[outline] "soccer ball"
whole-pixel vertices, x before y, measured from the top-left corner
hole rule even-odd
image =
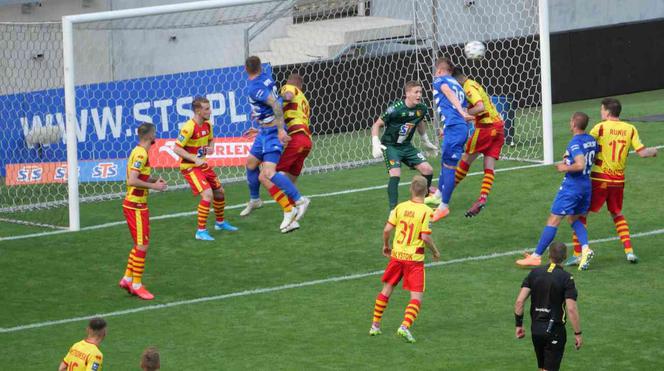
[[[478,60],[483,58],[485,54],[486,50],[485,46],[482,42],[478,41],[471,41],[465,44],[464,50],[465,56],[469,59],[474,60]]]

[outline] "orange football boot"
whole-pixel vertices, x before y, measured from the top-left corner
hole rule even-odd
[[[137,289],[134,289],[132,286],[131,293],[133,294],[144,300],[150,300],[154,299],[154,295],[149,292],[145,287],[146,286],[142,285]]]
[[[526,255],[523,259],[516,260],[516,264],[521,267],[536,267],[541,265],[541,260],[542,260],[541,256],[535,256],[531,254],[528,254],[530,255]]]
[[[436,222],[444,218],[449,215],[450,212],[449,207],[447,207],[443,209],[437,208],[434,212],[433,216],[431,220],[432,222]]]

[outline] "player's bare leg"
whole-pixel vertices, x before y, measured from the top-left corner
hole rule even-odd
[[[411,343],[415,343],[416,341],[410,331],[410,328],[418,316],[423,296],[423,292],[417,292],[411,291],[411,299],[405,310],[404,319],[401,325],[397,331],[397,334],[405,339],[406,342]]]
[[[383,288],[377,297],[375,301],[373,317],[372,324],[369,333],[370,336],[374,336],[382,334],[381,327],[381,323],[382,317],[386,308],[390,297],[395,287],[388,283],[384,283]]]
[[[259,166],[261,161],[249,153],[246,164],[247,180],[250,192],[250,199],[245,208],[241,211],[240,216],[247,216],[255,209],[261,208],[263,206],[263,202],[260,198],[259,190],[260,186],[259,176],[260,172]]]
[[[477,216],[480,212],[486,205],[488,196],[490,192],[493,185],[494,177],[494,171],[496,160],[495,158],[488,156],[484,156],[484,176],[480,194],[479,198],[474,202],[470,209],[466,212],[465,217],[472,217]],[[470,164],[476,158],[478,154],[474,154],[469,156],[470,158]]]
[[[198,206],[198,227],[197,231],[195,235],[195,239],[199,240],[208,241],[212,241],[215,239],[207,232],[207,219],[209,215],[211,202],[213,198],[213,192],[209,187],[200,193],[201,200]]]
[[[215,230],[233,231],[237,231],[239,229],[232,225],[227,221],[225,219],[225,194],[222,186],[218,189],[213,190],[213,203],[215,214]]]
[[[620,239],[623,244],[626,258],[628,262],[634,264],[638,263],[638,257],[634,254],[628,225],[626,219],[622,213],[617,213],[611,212],[611,216],[615,225],[616,231]]]

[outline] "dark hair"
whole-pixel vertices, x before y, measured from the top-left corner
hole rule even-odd
[[[206,103],[209,104],[209,100],[207,98],[199,96],[198,96],[194,98],[192,102],[192,109],[195,113],[198,109],[201,109],[202,108],[202,104]]]
[[[158,349],[153,346],[149,346],[143,353],[141,357],[141,368],[145,370],[158,370],[160,367],[160,357]]]
[[[95,317],[90,320],[88,326],[93,332],[98,333],[105,329],[107,325],[106,321],[103,318],[99,317]]]
[[[157,130],[154,124],[145,122],[147,123],[143,123],[138,127],[137,131],[139,138],[139,139],[143,140],[147,138],[145,137]]]
[[[427,181],[423,176],[419,175],[415,175],[412,180],[411,185],[410,187],[415,196],[424,197],[428,192],[427,185]]]
[[[259,57],[255,56],[249,56],[245,61],[245,68],[248,73],[253,74],[259,73],[261,70],[261,61]]]
[[[421,85],[418,81],[412,80],[408,81],[407,81],[404,86],[404,91],[406,92],[412,88],[419,87],[421,87]]]
[[[572,120],[574,124],[574,127],[580,130],[586,130],[589,121],[589,117],[586,113],[582,112],[575,112],[572,116]]]
[[[452,72],[452,76],[457,80],[462,77],[466,77],[466,75],[465,75],[460,67],[455,67],[453,71]]]
[[[556,264],[561,264],[567,257],[567,247],[564,243],[558,242],[552,242],[549,247],[549,257],[552,262]]]
[[[447,70],[451,71],[450,72],[454,71],[455,67],[454,65],[449,58],[445,57],[440,57],[436,60],[435,64],[435,68],[438,69],[445,65]]]
[[[620,101],[614,98],[604,98],[601,103],[604,108],[609,112],[611,116],[615,117],[619,117],[621,112],[622,108]]]

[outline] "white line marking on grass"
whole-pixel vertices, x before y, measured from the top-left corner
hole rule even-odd
[[[23,225],[40,227],[49,228],[59,230],[64,230],[68,228],[66,227],[60,226],[44,223],[34,222],[16,219],[6,218],[0,218],[0,222],[4,222],[9,223]]]
[[[354,193],[384,189],[388,186],[384,183],[383,185],[373,186],[319,194],[314,194],[306,197],[315,198],[319,198],[330,197]],[[70,230],[58,230],[56,231],[42,232],[29,234],[5,237],[0,237],[0,242],[14,240],[48,236],[66,233],[70,233]],[[188,216],[195,215],[197,211],[183,212],[150,217],[150,221],[183,217]],[[126,221],[119,221],[84,227],[81,228],[81,231],[88,231],[92,230],[103,229],[126,224]],[[519,166],[497,169],[496,172],[504,172],[523,169],[545,166],[544,164],[533,164],[531,165]],[[225,207],[227,210],[240,208],[246,205],[245,203],[237,204]],[[483,175],[483,172],[474,172],[467,175],[472,176]],[[411,182],[401,182],[399,186],[409,185]],[[264,203],[276,203],[273,199]]]
[[[247,290],[225,294],[171,302],[163,304],[151,305],[130,309],[58,320],[48,321],[17,326],[6,328],[0,328],[0,333],[11,333],[63,324],[88,320],[94,317],[110,317],[169,308],[186,305],[230,299],[231,298],[249,296],[305,287],[329,283],[346,281],[359,279],[383,274],[383,270],[369,272],[328,278],[289,284],[272,287]],[[528,249],[519,249],[505,252],[500,252],[477,256],[472,256],[444,261],[428,263],[424,265],[427,267],[432,267],[462,263],[474,261],[482,261],[524,253]],[[632,234],[631,238],[643,237],[661,234],[664,234],[664,228],[651,231]],[[619,236],[614,236],[590,241],[591,244],[599,243],[618,240]]]

